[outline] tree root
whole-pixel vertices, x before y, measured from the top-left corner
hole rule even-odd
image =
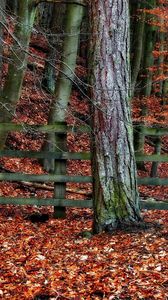
[[[111,234],[115,233],[120,230],[121,230],[128,233],[136,233],[148,230],[153,228],[157,229],[161,229],[162,225],[161,225],[157,223],[147,222],[141,221],[133,222],[129,221],[127,222],[118,222],[115,228],[110,224],[106,226],[105,230],[106,232]]]

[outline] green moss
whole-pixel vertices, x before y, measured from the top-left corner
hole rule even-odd
[[[128,216],[128,212],[126,204],[128,200],[125,193],[123,189],[123,187],[122,183],[117,182],[113,181],[113,197],[112,201],[117,218],[121,220]]]
[[[111,190],[112,192],[109,199],[109,192],[107,196],[108,197],[102,195],[100,192],[98,196],[99,198],[96,202],[96,208],[97,214],[96,214],[99,220],[97,223],[102,224],[103,228],[106,225],[111,224],[115,229],[116,224],[117,224],[123,220],[125,220],[129,218],[129,212],[127,209],[127,205],[126,205],[128,200],[124,192],[122,184],[113,180],[111,183]]]

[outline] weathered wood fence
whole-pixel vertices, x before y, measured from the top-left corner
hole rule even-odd
[[[66,199],[66,182],[85,183],[92,183],[92,176],[70,176],[65,173],[62,173],[58,167],[55,173],[56,174],[34,175],[19,173],[0,173],[0,181],[12,181],[47,182],[54,182],[55,189],[54,190],[54,197],[46,199],[38,198],[26,198],[0,197],[0,204],[28,205],[47,206],[55,206],[55,217],[61,217],[65,216],[65,207],[74,207],[85,208],[83,207],[92,208],[92,200],[70,200]],[[65,135],[67,132],[76,133],[90,133],[91,130],[89,126],[82,126],[78,127],[68,126],[64,124],[46,125],[37,125],[15,124],[7,123],[5,124],[0,124],[0,131],[21,131],[33,133],[43,132],[44,133],[54,132],[61,135],[61,134]],[[4,150],[0,152],[0,157],[3,157],[34,158],[40,159],[45,158],[52,158],[56,160],[58,164],[66,161],[67,160],[91,160],[91,153],[74,153],[61,151],[57,152],[48,152],[42,151],[38,152],[34,151]],[[140,200],[141,208],[152,209],[161,209],[165,210],[168,209],[168,202]],[[168,178],[151,178],[147,177],[145,178],[138,178],[138,184],[143,185],[168,185]],[[136,161],[164,162],[168,162],[168,155],[157,155],[140,155],[136,156]],[[163,136],[168,135],[168,128],[157,128],[143,127],[143,134],[150,136]],[[61,192],[59,194],[59,188]]]

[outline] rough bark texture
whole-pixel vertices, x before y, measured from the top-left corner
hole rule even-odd
[[[90,47],[92,67],[91,80],[92,85],[93,117],[94,138],[93,151],[93,175],[94,181],[93,185],[94,195],[94,219],[93,230],[97,233],[103,230],[109,231],[128,223],[131,224],[140,220],[139,203],[139,198],[137,188],[136,171],[136,167],[133,148],[133,135],[129,103],[130,79],[129,72],[129,15],[128,2],[124,0],[110,0],[106,1],[96,0],[92,0],[90,4],[90,21],[92,34]]]

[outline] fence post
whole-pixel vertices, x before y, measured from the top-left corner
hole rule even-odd
[[[144,131],[143,124],[140,124],[136,125],[135,123],[134,130],[134,146],[135,154],[138,155],[143,155],[144,153],[145,136]],[[137,162],[137,169],[141,170],[145,170],[144,162],[142,160],[141,162]]]
[[[65,133],[56,133],[55,136],[55,148],[57,152],[62,152],[67,151],[67,134]],[[55,182],[54,185],[54,198],[57,199],[65,199],[66,197],[66,183],[59,182]],[[67,167],[67,161],[64,159],[55,159],[55,169],[54,171],[55,175],[66,175],[67,171],[66,165]],[[54,218],[65,218],[66,216],[66,207],[54,206]],[[61,124],[66,125],[66,123],[65,122],[61,122]]]
[[[161,150],[161,146],[162,142],[160,137],[158,137],[154,139],[155,146],[155,150],[154,152],[155,154],[159,154],[160,156]],[[158,166],[158,162],[153,162],[152,164],[150,176],[152,177],[156,177],[157,175]]]

